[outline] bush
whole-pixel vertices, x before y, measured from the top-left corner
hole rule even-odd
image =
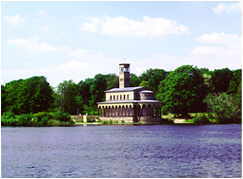
[[[62,121],[71,121],[71,117],[69,113],[63,112],[50,112],[51,119]]]
[[[1,125],[4,126],[11,126],[9,125],[13,126],[17,126],[17,119],[16,119],[14,114],[11,112],[5,112],[1,117]]]
[[[1,121],[2,126],[69,126],[74,124],[75,123],[71,120],[71,116],[67,113],[61,112],[40,112],[33,114],[28,114],[14,115],[14,114],[10,112],[3,113]]]
[[[40,119],[42,120],[38,121],[37,126],[46,126],[47,125],[49,120],[51,120],[46,116],[42,118]]]
[[[22,114],[20,115],[16,115],[17,125],[18,126],[32,126],[33,125],[32,121],[33,115],[31,114]]]
[[[37,121],[41,121],[43,118],[47,118],[50,119],[51,117],[50,113],[48,112],[40,112],[33,114],[33,117],[37,119]]]
[[[195,125],[196,124],[206,124],[213,123],[217,123],[217,120],[215,118],[215,114],[211,113],[196,113],[192,118],[192,119]]]
[[[2,118],[8,119],[13,118],[15,117],[14,113],[10,112],[5,112],[4,114],[3,112]]]
[[[230,123],[234,122],[239,123],[241,122],[241,100],[239,95],[231,95],[224,93],[222,93],[218,95],[208,95],[205,101],[207,102],[208,106],[210,111],[214,112],[216,115],[216,117],[219,121],[219,123]]]
[[[74,122],[72,121],[66,121],[54,120],[50,120],[47,122],[47,126],[69,126],[74,125]]]
[[[56,120],[49,120],[48,122],[47,120],[47,125],[50,126],[60,126],[60,121]]]

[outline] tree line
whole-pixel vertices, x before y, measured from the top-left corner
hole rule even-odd
[[[188,117],[190,113],[194,113],[213,112],[220,118],[225,121],[230,120],[241,121],[241,69],[235,70],[231,70],[227,68],[211,70],[204,68],[199,68],[189,65],[183,65],[172,71],[166,71],[162,69],[149,69],[139,76],[131,73],[130,80],[130,86],[142,86],[146,89],[153,91],[157,99],[161,101],[162,105],[161,109],[163,114],[172,113],[179,116]],[[118,87],[118,76],[114,74],[98,74],[93,78],[88,78],[77,83],[71,80],[60,83],[57,88],[51,87],[44,76],[36,76],[26,79],[15,80],[1,86],[1,101],[2,99],[1,113],[10,112],[17,114],[57,111],[66,112],[74,115],[82,113],[94,114],[98,114],[97,109],[97,102],[106,100],[104,91],[109,89]]]

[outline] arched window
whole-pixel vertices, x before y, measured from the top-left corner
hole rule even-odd
[[[127,99],[129,99],[129,93],[127,96]]]
[[[110,100],[112,100],[112,96],[110,94]]]
[[[124,97],[124,101],[126,97],[126,96],[125,94]]]
[[[120,95],[120,100],[122,100],[122,95]]]

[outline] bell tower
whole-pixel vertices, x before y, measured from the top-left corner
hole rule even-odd
[[[124,63],[123,64],[119,64],[119,88],[122,88],[129,87],[130,75],[130,64]]]

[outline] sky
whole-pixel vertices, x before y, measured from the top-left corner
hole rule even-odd
[[[65,80],[72,80],[76,83],[87,78],[92,78],[99,73],[105,74],[112,73],[118,74],[118,63],[130,63],[131,67],[130,71],[138,75],[151,68],[158,68],[168,71],[173,70],[182,65],[192,65],[201,68],[215,69],[228,68],[232,70],[241,68],[241,53],[240,42],[241,28],[240,3],[234,2],[127,2],[122,2],[2,2],[2,56],[1,67],[2,77],[1,82],[6,83],[13,80],[28,78],[34,76],[45,76],[50,84],[54,87]]]

